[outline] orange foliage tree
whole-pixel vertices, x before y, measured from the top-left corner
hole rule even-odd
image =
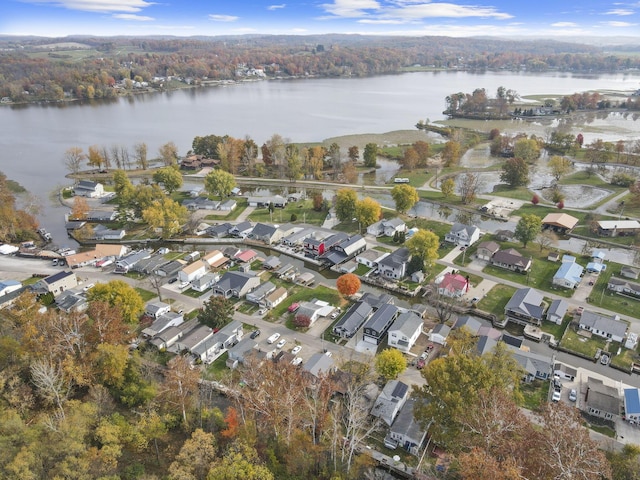
[[[360,290],[361,284],[360,280],[357,275],[351,273],[347,273],[338,278],[336,283],[338,291],[343,295],[348,296],[353,295]]]

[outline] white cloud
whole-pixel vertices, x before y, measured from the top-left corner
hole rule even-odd
[[[633,15],[635,12],[633,10],[621,8],[619,9],[614,9],[604,13],[607,15],[609,15],[626,16]]]
[[[637,25],[638,24],[633,23],[617,21],[608,21],[606,22],[599,22],[603,25],[610,26],[608,27],[622,28],[629,27]]]
[[[276,5],[271,5],[267,7],[267,10],[274,11],[278,9],[282,9],[286,7],[286,4],[278,4]]]
[[[24,0],[28,3],[47,4],[72,10],[76,10],[92,12],[100,12],[104,13],[113,12],[126,12],[133,13],[138,12],[147,7],[154,5],[155,3],[142,0]]]
[[[210,20],[218,22],[233,22],[239,19],[239,17],[230,15],[210,14],[209,17]]]
[[[376,10],[380,9],[380,4],[374,0],[334,0],[334,2],[330,4],[325,4],[321,5],[327,12],[335,16],[352,18],[366,16],[369,10]]]
[[[153,17],[137,15],[133,14],[115,14],[111,16],[114,18],[125,20],[136,21],[146,22],[147,21],[151,21],[155,20]]]
[[[578,25],[576,23],[572,22],[558,22],[551,24],[552,27],[561,28],[569,28],[578,27]]]

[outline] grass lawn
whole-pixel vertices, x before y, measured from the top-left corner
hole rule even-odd
[[[134,287],[135,291],[140,295],[142,299],[145,303],[154,298],[157,297],[157,294],[153,292],[137,287]]]
[[[606,341],[602,338],[594,336],[590,339],[581,336],[572,328],[567,328],[560,342],[560,346],[566,349],[586,356],[594,359],[598,349],[606,350]]]
[[[391,249],[379,246],[376,246],[372,249],[378,251],[385,253],[390,253],[394,250]]]
[[[610,437],[611,438],[615,438],[616,436],[615,430],[612,429],[606,426],[596,425],[589,425],[590,429],[597,432]]]
[[[258,305],[247,302],[243,302],[237,309],[239,312],[250,315],[257,311],[260,307]]]
[[[204,220],[211,221],[221,221],[234,220],[248,207],[247,198],[235,197],[234,200],[236,200],[237,204],[236,208],[226,215],[208,215],[204,217]]]
[[[21,282],[23,286],[33,285],[34,284],[38,282],[41,278],[31,276],[22,281]]]
[[[327,212],[323,210],[321,211],[315,211],[313,208],[313,199],[306,199],[298,202],[294,202],[288,203],[284,209],[276,208],[272,215],[267,208],[258,208],[250,214],[248,220],[255,222],[278,223],[284,223],[291,222],[291,216],[295,215],[297,218],[295,222],[317,225],[322,225],[327,216]],[[273,222],[271,220],[273,217]]]
[[[483,277],[461,270],[457,272],[463,276],[467,277],[469,277],[469,280],[472,286],[477,286],[483,279]]]
[[[181,258],[184,254],[183,252],[169,251],[171,252],[166,253],[163,257],[169,261],[177,260],[177,259]]]
[[[533,411],[538,410],[547,400],[549,388],[548,383],[536,378],[533,382],[521,384],[520,389],[524,398],[523,407]]]
[[[286,301],[281,303],[273,309],[266,315],[265,319],[272,321],[279,319],[287,310],[290,305],[297,302],[309,301],[315,298],[329,303],[335,306],[342,306],[346,301],[337,290],[331,289],[323,285],[319,285],[312,289],[298,286],[289,290],[289,295]]]
[[[191,288],[190,288],[180,293],[193,298],[198,298],[206,293],[207,292],[200,292]]]
[[[512,188],[505,184],[499,184],[494,186],[493,194],[498,196],[516,199],[524,201],[530,201],[533,197],[534,193],[530,191],[527,187],[522,187]]]
[[[137,280],[142,280],[146,278],[146,275],[143,274],[139,272],[132,271],[124,273],[124,276]]]
[[[546,321],[542,322],[541,329],[544,332],[553,335],[556,340],[561,339],[568,325],[571,321],[572,317],[570,315],[566,315],[563,320],[562,324],[558,325],[552,322]]]
[[[354,272],[353,273],[357,275],[361,276],[365,275],[373,269],[363,264],[358,264],[358,266]]]
[[[504,315],[504,308],[515,292],[517,290],[511,286],[503,285],[496,285],[479,301],[477,305],[480,310],[495,314],[498,318],[502,318]]]
[[[226,361],[228,358],[228,352],[225,352],[218,358],[212,363],[205,368],[202,375],[204,379],[211,380],[220,380],[229,370],[226,366]]]
[[[618,276],[623,265],[613,262],[607,262],[607,269],[599,274],[591,293],[590,299],[593,304],[598,306],[618,313],[635,318],[639,317],[637,313],[640,308],[640,299],[635,299],[630,297],[617,294],[608,290],[607,285],[610,278],[615,275]]]
[[[623,348],[619,355],[613,355],[611,359],[611,364],[615,366],[626,370],[631,371],[632,365],[637,358],[637,351]]]
[[[418,169],[411,172],[403,169],[402,169],[396,173],[395,177],[408,178],[410,180],[409,184],[416,188],[421,188],[433,177],[433,173],[428,171],[424,169]],[[393,179],[389,183],[393,183]]]
[[[604,239],[596,233],[591,231],[588,225],[579,225],[572,231],[575,233],[587,237],[592,238],[595,243],[599,241]],[[616,244],[624,246],[629,246],[634,245],[637,241],[634,236],[617,236],[615,237],[606,237],[606,241]]]

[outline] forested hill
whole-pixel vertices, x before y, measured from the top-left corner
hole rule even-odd
[[[581,44],[546,40],[509,41],[487,38],[417,37],[388,37],[334,34],[330,35],[300,36],[257,35],[212,37],[95,37],[81,36],[60,38],[0,37],[0,95],[5,102],[54,101],[70,98],[110,98],[142,88],[176,88],[182,83],[196,84],[213,80],[236,80],[248,77],[359,76],[394,73],[410,68],[477,70],[492,69],[537,71],[608,72],[640,68],[640,56],[611,55],[598,47]]]

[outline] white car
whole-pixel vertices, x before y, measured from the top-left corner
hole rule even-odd
[[[576,389],[571,389],[570,393],[569,394],[569,399],[570,401],[575,402],[577,401],[577,393]]]
[[[332,352],[330,351],[326,351],[325,354],[326,356],[330,357],[332,356]]]
[[[277,343],[276,348],[280,349],[283,348],[287,341],[285,340],[287,339],[282,339]]]
[[[89,284],[84,287],[83,286],[83,291],[86,292],[95,286],[95,284],[91,283]]]
[[[272,344],[280,338],[281,334],[279,333],[274,333],[267,339],[267,343],[270,344]]]
[[[559,402],[561,398],[561,392],[557,390],[556,389],[553,393],[552,397],[552,401],[555,402]]]
[[[292,364],[292,365],[296,366],[301,364],[303,360],[301,357],[297,357],[291,362]]]
[[[302,347],[299,345],[292,349],[291,354],[296,355],[301,351]]]

